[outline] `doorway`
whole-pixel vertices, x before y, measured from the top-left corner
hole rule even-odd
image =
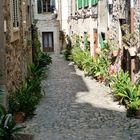
[[[54,52],[54,43],[53,39],[54,41],[53,36],[53,32],[44,32],[42,33],[43,39],[43,51],[46,52]]]

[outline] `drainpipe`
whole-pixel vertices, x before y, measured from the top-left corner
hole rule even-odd
[[[130,7],[131,5],[130,12],[130,30],[132,34],[134,31],[134,0],[130,0]],[[133,83],[135,79],[135,56],[132,56],[131,59],[131,79]]]

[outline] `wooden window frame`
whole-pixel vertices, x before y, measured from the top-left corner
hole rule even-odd
[[[54,8],[53,10],[54,7],[52,6],[55,6],[50,4],[50,0],[37,0],[37,8],[38,14],[42,14],[50,12],[53,12]]]

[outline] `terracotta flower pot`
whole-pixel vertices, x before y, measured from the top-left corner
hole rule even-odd
[[[135,111],[135,118],[140,119],[140,109],[139,109]]]
[[[14,115],[14,119],[16,123],[21,123],[25,121],[25,113],[21,112],[14,112],[13,117]]]
[[[113,56],[116,57],[118,54],[118,50],[114,50],[113,52]]]
[[[134,110],[128,109],[127,112],[127,117],[132,117],[138,119],[140,119],[140,108],[136,110]]]
[[[96,48],[95,53],[98,54],[99,54],[101,50],[99,49],[101,48]]]
[[[97,81],[100,82],[104,82],[105,80],[106,79],[102,76],[97,76]]]

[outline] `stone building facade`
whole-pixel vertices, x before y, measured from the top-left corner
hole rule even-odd
[[[0,24],[1,28],[0,35],[2,37],[0,41],[1,44],[0,49],[0,70],[2,74],[1,80],[0,84],[4,86],[5,90],[8,94],[12,93],[20,84],[21,82],[25,77],[27,73],[27,65],[31,63],[32,63],[32,49],[30,41],[31,43],[31,22],[32,22],[30,13],[31,11],[31,5],[30,0],[1,0],[2,5],[1,3],[0,11],[1,9]]]
[[[57,54],[61,53],[60,52],[60,42],[59,38],[60,26],[60,17],[59,12],[60,5],[58,0],[44,0],[46,1],[40,0],[35,0],[34,3],[34,18],[37,22],[38,31],[39,39],[41,43],[41,45],[42,51],[47,52],[53,52]]]
[[[140,1],[139,0],[135,0],[134,7],[134,28],[136,35],[137,33],[138,41],[138,49],[140,46]]]
[[[108,24],[108,10],[106,1],[96,1],[91,0],[87,1],[86,0],[82,0],[74,1],[76,0],[71,0],[71,5],[69,15],[69,32],[70,36],[75,33],[79,35],[80,37],[81,42],[81,46],[84,50],[84,43],[85,35],[89,36],[88,37],[88,44],[90,45],[90,49],[91,55],[94,55],[97,47],[100,45],[102,48],[102,41],[105,40],[105,35],[107,30]]]

